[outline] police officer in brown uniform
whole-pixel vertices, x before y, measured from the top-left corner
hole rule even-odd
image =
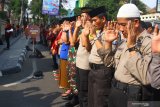
[[[78,36],[78,35],[79,34],[77,34],[73,36],[77,36],[77,37],[74,38],[79,38],[79,44],[76,57],[76,69],[77,67],[76,74],[76,78],[77,82],[76,83],[78,91],[78,93],[79,103],[80,107],[88,107],[88,75],[90,71],[89,62],[88,58],[90,53],[88,49],[87,51],[87,45],[85,45],[85,41],[86,42],[88,41],[83,40],[83,36],[85,36],[84,34],[86,23],[90,20],[89,11],[91,11],[92,8],[88,7],[85,7],[81,8],[81,18],[76,21],[76,25],[74,34],[77,32],[78,33],[80,33],[81,29],[79,28],[83,27],[82,33]]]
[[[154,89],[154,100],[156,101],[160,101],[160,35],[158,27],[158,25],[156,25],[153,33],[151,45],[152,54],[152,58],[151,62],[149,66],[149,70],[151,85]]]
[[[140,21],[140,16],[139,9],[133,4],[124,4],[119,10],[117,16],[117,22],[119,27],[119,31],[121,31],[123,35],[127,39],[123,39],[122,43],[120,44],[115,52],[112,51],[112,43],[118,36],[118,32],[113,24],[109,23],[107,27],[107,31],[105,33],[105,46],[97,50],[98,53],[104,61],[105,65],[110,66],[114,66],[115,68],[114,80],[113,80],[111,92],[109,98],[109,107],[127,107],[128,100],[129,101],[139,101],[150,100],[151,96],[151,92],[146,88],[150,83],[148,77],[148,66],[150,62],[151,58],[151,41],[150,34],[146,33],[148,32],[142,28]]]
[[[98,56],[97,49],[98,49],[97,46],[96,41],[99,40],[103,47],[104,43],[104,27],[107,21],[106,16],[106,10],[104,6],[103,6],[92,10],[89,14],[90,14],[92,22],[92,24],[90,27],[90,36],[94,37],[93,38],[93,40],[91,43],[91,51],[89,56],[89,60],[91,71],[90,69],[88,80],[88,107],[107,107],[108,105],[108,96],[110,92],[111,84],[111,78],[112,80],[114,69],[113,71],[112,67],[107,67],[105,66],[103,61],[99,55]]]

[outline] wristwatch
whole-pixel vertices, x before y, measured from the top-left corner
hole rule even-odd
[[[137,50],[136,46],[134,46],[133,47],[126,49],[130,52],[135,51],[137,51]]]

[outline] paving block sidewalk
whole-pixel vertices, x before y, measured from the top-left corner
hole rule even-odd
[[[28,41],[30,41],[23,36],[21,36],[15,43],[11,45],[10,50],[3,50],[5,51],[1,52],[0,57],[0,76],[9,75],[7,74],[12,74],[20,72],[24,61],[25,61],[25,57],[27,53],[26,46],[28,45]]]

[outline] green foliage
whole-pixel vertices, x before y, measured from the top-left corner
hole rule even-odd
[[[80,15],[81,11],[81,8],[75,8],[74,11],[75,16]]]
[[[132,0],[132,4],[133,2],[139,9],[139,10],[143,12],[143,14],[147,14],[146,5],[142,2],[139,0]],[[122,5],[126,2],[130,2],[130,0],[120,0],[120,5]]]
[[[107,10],[106,14],[107,12],[107,18],[112,20],[116,20],[116,16],[118,11],[120,7],[121,6],[125,3],[131,1],[129,0],[89,0],[86,6],[93,7],[105,6]],[[139,0],[131,0],[134,1],[135,5],[138,5],[136,6],[140,9],[139,10],[143,12],[143,14],[147,13],[146,8],[147,7],[143,4],[145,3],[143,3]]]
[[[139,9],[139,10],[143,12],[143,14],[146,14],[147,13],[146,6],[144,3],[139,0],[135,0],[135,4]]]
[[[11,0],[11,3],[10,1],[8,8],[9,6],[9,10],[13,10],[12,11],[14,15],[14,16],[19,17],[20,13],[21,15],[21,10],[22,0]],[[28,0],[23,0],[24,6],[23,4],[23,8],[25,11],[28,6]]]
[[[46,14],[47,15],[42,14],[42,6],[43,0],[32,0],[30,4],[29,9],[31,10],[31,14],[33,14],[33,18],[35,23],[39,23],[40,20],[37,18],[36,17],[42,18],[43,23],[47,23],[48,19],[48,15]],[[60,15],[67,15],[67,10],[63,9],[64,8],[60,8]],[[52,15],[51,17],[51,22],[52,20]],[[54,21],[54,18],[53,19]]]
[[[68,12],[66,12],[68,11],[63,8],[60,8],[60,15],[67,15]]]
[[[7,12],[5,11],[0,11],[0,19],[4,19],[7,20],[8,19],[7,14]]]
[[[106,15],[107,13],[107,19],[113,19],[111,20],[116,19],[116,15],[119,8],[119,0],[89,0],[87,4],[85,5],[87,6],[96,8],[97,7],[101,6],[105,6],[107,10]]]
[[[42,0],[32,0],[30,4],[29,9],[30,9],[32,14],[35,16],[38,16],[36,15],[41,16],[42,16]]]

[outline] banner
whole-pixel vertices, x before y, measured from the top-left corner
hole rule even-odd
[[[59,0],[43,0],[42,13],[43,14],[54,15],[58,15],[59,13]]]
[[[156,11],[159,12],[160,12],[160,0],[157,0]]]

